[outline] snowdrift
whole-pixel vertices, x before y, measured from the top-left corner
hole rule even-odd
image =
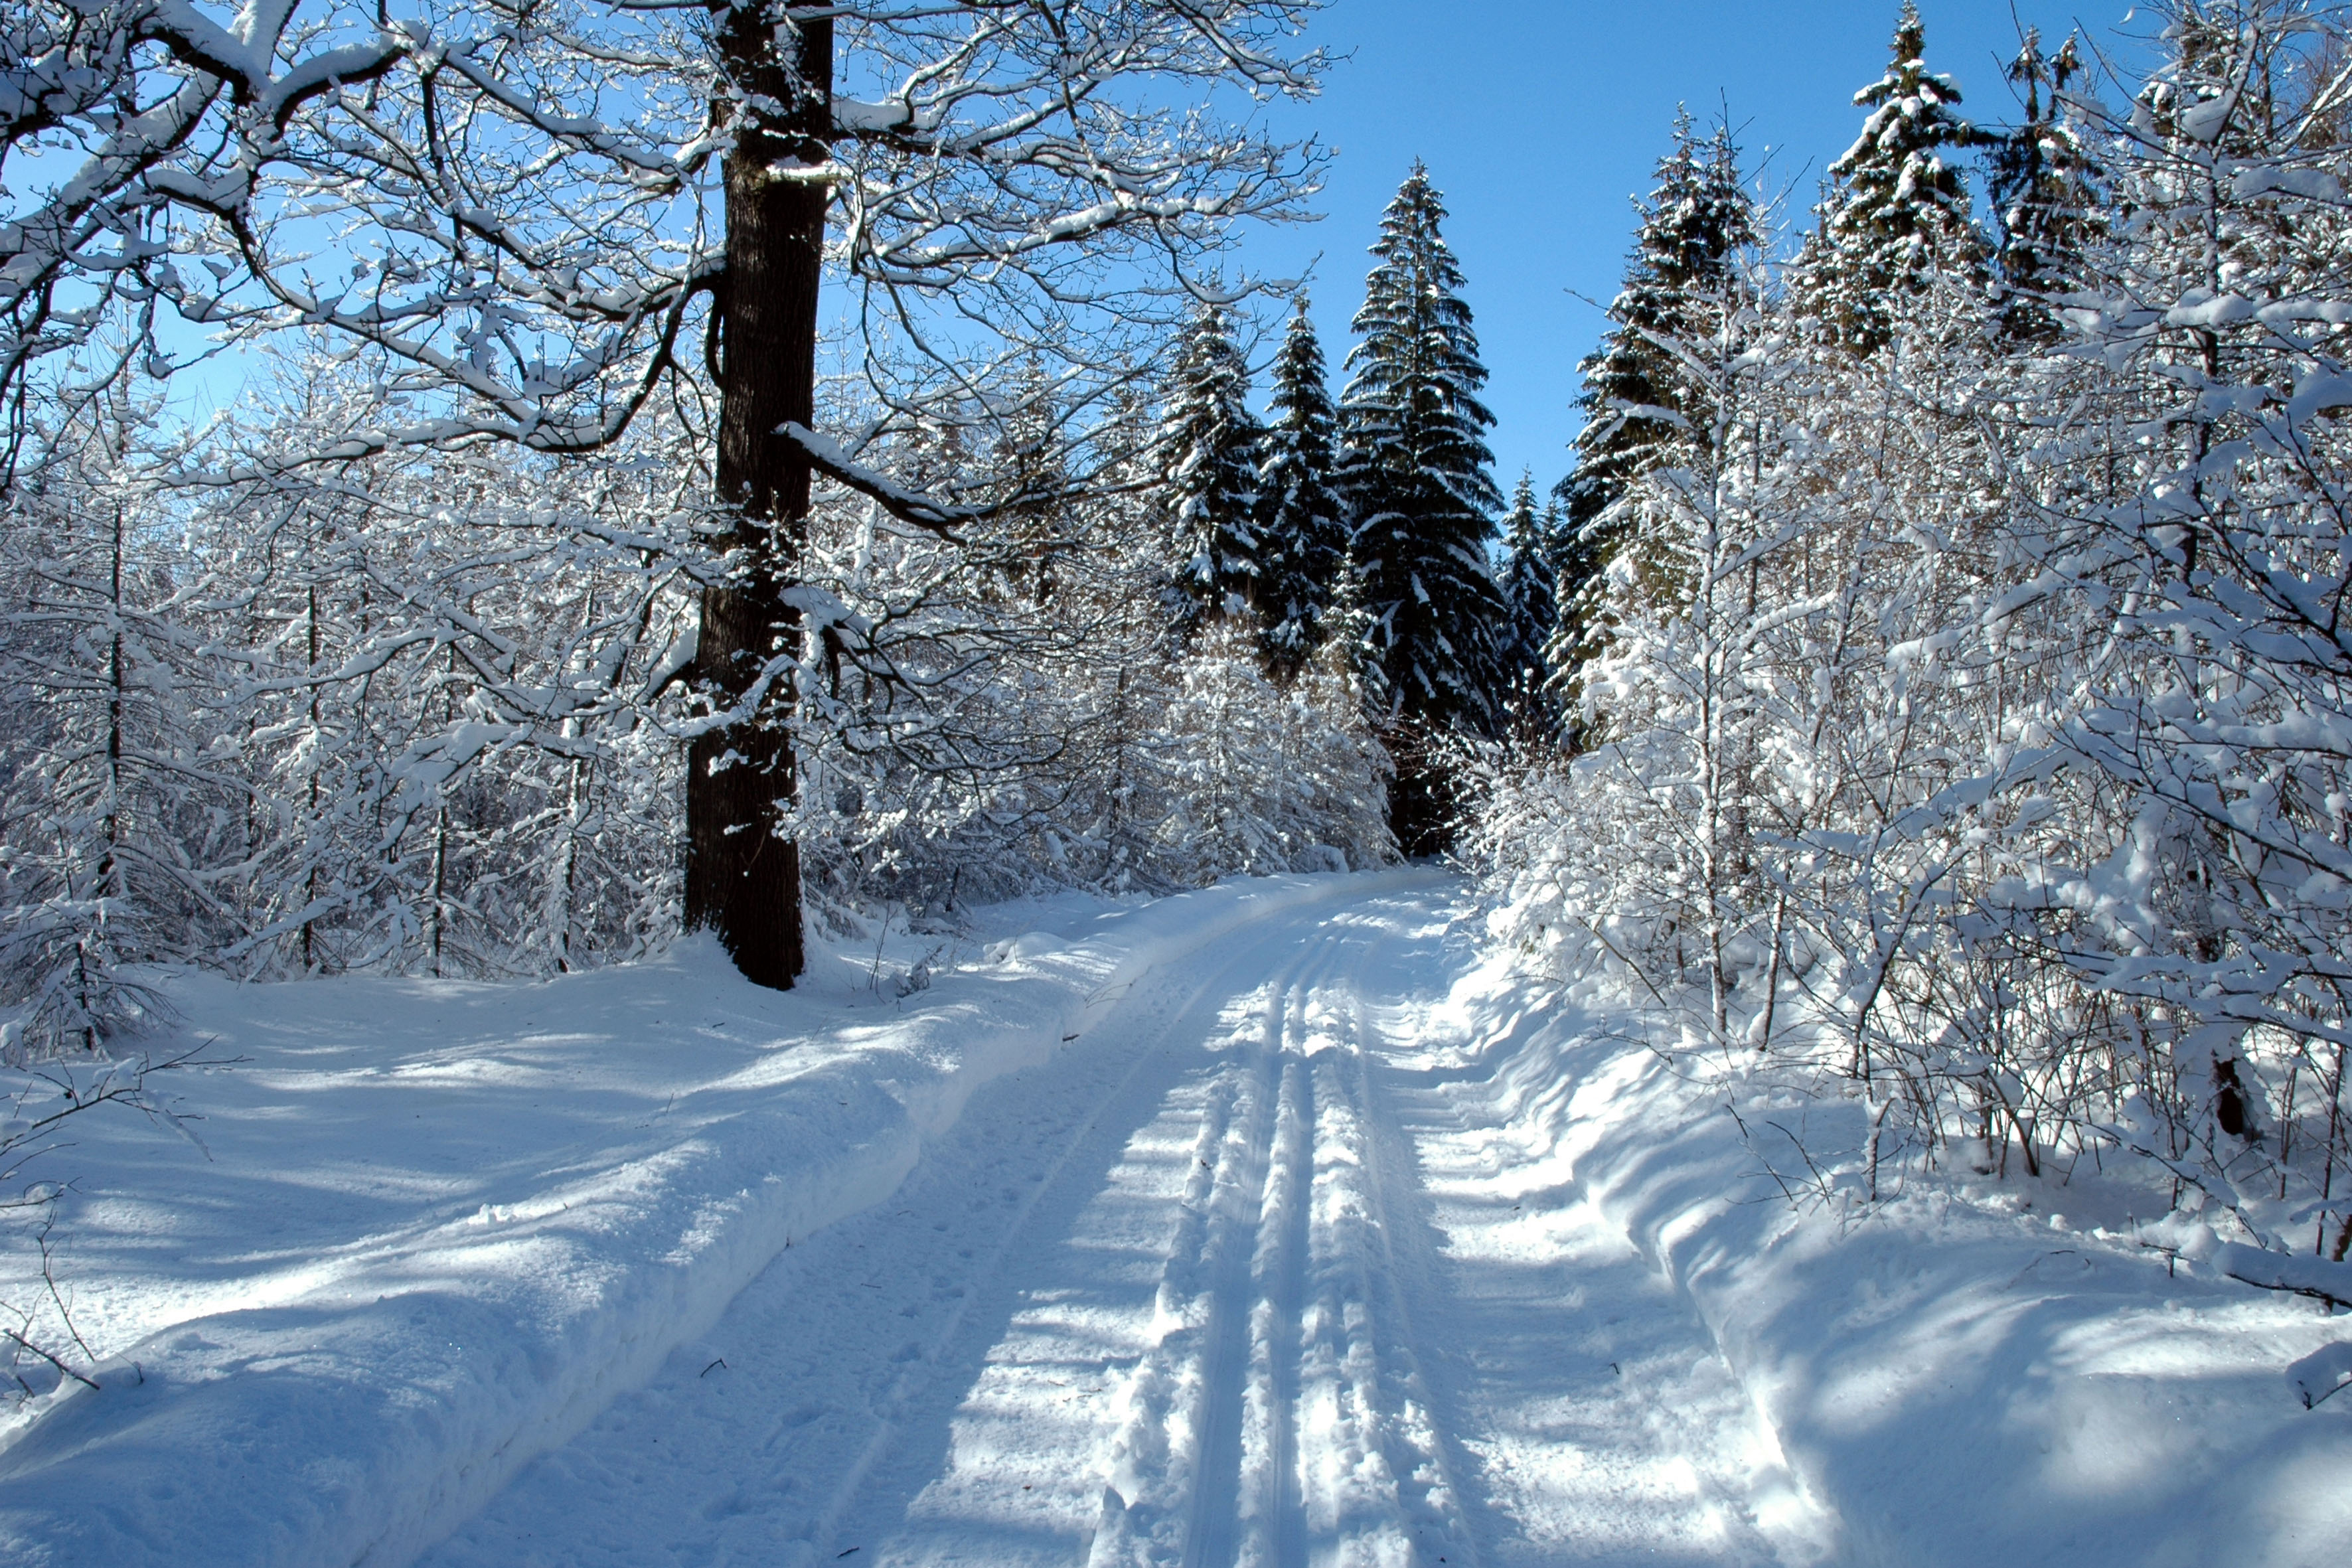
[[[1734,1064],[1719,1071],[1650,1050],[1610,1011],[1589,1012],[1491,966],[1463,979],[1452,1002],[1475,1059],[1461,1086],[1466,1108],[1517,1148],[1509,1179],[1524,1184],[1529,1208],[1590,1202],[1625,1234],[1696,1310],[1801,1484],[1808,1535],[1781,1548],[1792,1559],[1916,1568],[2079,1563],[2336,1565],[2352,1552],[2352,1390],[2328,1396],[2352,1368],[2352,1321],[2308,1299],[2249,1288],[2352,1270],[2217,1242],[2204,1226],[2153,1225],[2169,1194],[2082,1165],[2062,1180],[1916,1174],[1874,1207],[1861,1196],[1866,1125],[1858,1106],[1798,1095]]]
[[[1134,908],[1073,902],[1026,912],[1046,927],[994,943],[980,961],[900,1002],[858,956],[836,952],[803,990],[781,995],[744,984],[713,947],[691,942],[661,962],[526,985],[352,979],[241,989],[199,976],[181,984],[188,1032],[240,1065],[176,1085],[211,1154],[124,1119],[77,1128],[67,1265],[79,1325],[102,1357],[97,1392],[69,1387],[37,1405],[0,1450],[0,1562],[36,1565],[402,1563],[471,1514],[531,1457],[573,1436],[613,1397],[644,1380],[794,1238],[884,1199],[982,1082],[1047,1058],[1104,1015],[1153,965],[1276,911],[1379,886],[1377,878],[1292,877],[1247,881]]]

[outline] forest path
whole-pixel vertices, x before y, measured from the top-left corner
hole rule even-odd
[[[423,1560],[436,1567],[625,1564],[1183,1564],[1186,1568],[1770,1562],[1743,1485],[1768,1439],[1692,1310],[1514,1130],[1481,1054],[1444,1005],[1472,956],[1453,926],[1458,885],[1433,876],[1425,886],[1270,915],[1161,964],[1055,1060],[984,1088],[886,1205],[794,1244],[732,1303],[719,1325],[567,1445],[533,1461],[482,1513]]]

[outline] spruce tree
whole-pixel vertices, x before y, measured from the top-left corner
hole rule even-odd
[[[1363,575],[1350,547],[1342,551],[1318,626],[1319,640],[1311,663],[1328,670],[1344,670],[1360,695],[1366,716],[1378,723],[1385,723],[1392,709],[1377,624],[1363,602]]]
[[[1510,718],[1520,723],[1549,728],[1546,652],[1557,616],[1554,551],[1559,522],[1556,504],[1549,512],[1538,512],[1532,475],[1524,470],[1516,487],[1504,525],[1504,553],[1500,586],[1507,612],[1498,649]]]
[[[1735,255],[1757,241],[1755,206],[1740,184],[1737,149],[1726,126],[1703,142],[1686,111],[1677,115],[1671,151],[1657,164],[1657,184],[1645,202],[1635,202],[1639,222],[1622,289],[1609,310],[1611,325],[1598,349],[1580,366],[1584,384],[1577,402],[1586,422],[1574,442],[1575,469],[1559,489],[1571,529],[1588,528],[1675,433],[1675,416],[1689,418],[1698,390],[1657,339],[1689,335],[1699,300],[1721,282]]]
[[[1554,492],[1566,512],[1554,556],[1559,601],[1547,659],[1559,689],[1572,689],[1575,667],[1591,655],[1602,622],[1601,598],[1609,564],[1622,545],[1622,528],[1606,517],[1633,481],[1712,418],[1706,389],[1663,343],[1707,332],[1737,257],[1759,241],[1758,212],[1741,180],[1738,150],[1726,123],[1703,139],[1686,110],[1674,123],[1672,147],[1657,164],[1655,187],[1634,205],[1639,222],[1622,287],[1609,309],[1610,327],[1597,350],[1580,366],[1584,384],[1577,401],[1585,423],[1572,444],[1575,467]]]
[[[1294,675],[1322,638],[1322,621],[1337,585],[1349,541],[1346,519],[1332,483],[1335,457],[1335,414],[1326,383],[1325,359],[1302,297],[1274,366],[1270,419],[1259,476],[1263,572],[1259,604],[1267,666],[1280,677]]]
[[[2023,92],[2023,121],[1996,141],[1989,160],[1988,190],[2000,234],[1995,258],[2004,298],[2000,329],[2013,342],[2045,343],[2055,340],[2060,331],[2050,300],[2083,283],[2085,248],[2105,228],[2095,166],[2065,110],[2063,94],[2083,68],[2075,41],[2071,36],[2053,57],[2043,55],[2038,30],[2028,28],[2007,75]]]
[[[1248,617],[1258,604],[1263,564],[1257,528],[1259,451],[1264,431],[1248,407],[1249,369],[1233,333],[1231,311],[1220,302],[1203,303],[1187,331],[1170,379],[1160,438],[1165,465],[1165,497],[1174,568],[1175,619],[1187,637],[1207,617]]]
[[[1486,558],[1501,499],[1488,470],[1493,459],[1482,432],[1495,421],[1475,395],[1486,379],[1458,265],[1442,237],[1443,201],[1418,161],[1384,215],[1365,302],[1352,323],[1361,339],[1346,361],[1353,374],[1340,403],[1340,491],[1351,512],[1368,610],[1374,618],[1400,741],[1391,822],[1407,854],[1426,853],[1444,846],[1452,810],[1423,743],[1450,731],[1493,733],[1500,719],[1496,637],[1506,614]]]
[[[1854,103],[1870,110],[1857,142],[1830,167],[1832,184],[1818,211],[1822,222],[1798,259],[1794,290],[1801,305],[1831,340],[1858,356],[1874,353],[1894,337],[1906,318],[1905,299],[1923,293],[1937,277],[1975,279],[1984,271],[1984,246],[1973,225],[1970,201],[1956,153],[1983,144],[1984,137],[1955,111],[1962,98],[1954,79],[1925,68],[1923,25],[1913,0],[1906,0],[1892,42],[1892,61],[1885,76],[1854,94]]]

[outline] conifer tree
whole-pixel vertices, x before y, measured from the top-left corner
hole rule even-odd
[[[1504,522],[1504,553],[1500,586],[1506,607],[1506,619],[1499,641],[1500,666],[1506,683],[1506,700],[1515,721],[1549,727],[1546,653],[1557,616],[1557,586],[1553,554],[1559,523],[1558,505],[1538,512],[1531,473],[1522,471]]]
[[[2084,68],[2074,38],[2070,37],[2053,57],[2043,54],[2038,29],[2028,28],[2007,75],[2023,92],[2023,121],[1995,142],[1989,162],[1988,191],[2000,232],[1995,258],[2003,293],[2002,333],[2015,342],[2049,342],[2059,334],[2050,299],[2083,283],[2085,247],[2105,227],[2095,167],[2064,106],[2066,89]]]
[[[1800,304],[1832,341],[1855,354],[1872,354],[1892,339],[1905,319],[1904,298],[1919,295],[1936,277],[1974,278],[1984,270],[1984,246],[1973,225],[1969,196],[1954,153],[1983,144],[1984,137],[1955,111],[1962,95],[1951,76],[1928,72],[1924,62],[1924,26],[1913,0],[1906,0],[1892,42],[1892,61],[1885,77],[1856,92],[1853,102],[1870,110],[1857,142],[1830,167],[1832,183],[1818,210],[1822,223],[1798,260],[1793,288]]]
[[[1179,627],[1188,637],[1204,618],[1249,616],[1258,602],[1263,564],[1257,531],[1258,463],[1263,429],[1247,406],[1250,381],[1247,364],[1234,338],[1230,310],[1212,300],[1202,305],[1187,331],[1171,377],[1161,433]]]
[[[1584,384],[1577,401],[1585,421],[1572,446],[1576,467],[1554,491],[1566,512],[1554,559],[1559,597],[1548,659],[1560,684],[1572,686],[1574,667],[1591,655],[1601,620],[1600,591],[1623,531],[1602,521],[1610,508],[1691,428],[1706,425],[1706,390],[1663,344],[1706,334],[1705,315],[1714,310],[1736,257],[1757,243],[1759,229],[1754,202],[1741,184],[1738,150],[1726,122],[1702,139],[1686,110],[1675,118],[1672,147],[1657,164],[1655,185],[1646,200],[1634,203],[1639,222],[1622,287],[1609,310],[1611,325],[1599,348],[1580,366]]]
[[[1443,201],[1418,161],[1384,215],[1364,304],[1352,323],[1361,339],[1346,361],[1353,374],[1340,403],[1340,492],[1350,510],[1368,609],[1376,623],[1396,726],[1423,740],[1452,731],[1491,733],[1498,724],[1496,637],[1506,614],[1486,558],[1500,504],[1483,430],[1495,422],[1475,395],[1486,378],[1455,259],[1442,237]],[[1417,744],[1400,744],[1391,822],[1407,853],[1426,853],[1444,846],[1450,812],[1437,772]]]
[[[1320,638],[1309,664],[1328,673],[1344,673],[1358,692],[1367,718],[1384,722],[1392,709],[1376,624],[1365,604],[1362,592],[1362,574],[1349,547],[1344,550],[1334,572],[1329,596],[1319,623]]]
[[[1696,389],[1657,340],[1680,338],[1691,326],[1692,299],[1719,283],[1734,255],[1757,240],[1754,204],[1741,186],[1736,146],[1726,125],[1702,142],[1686,110],[1677,115],[1672,149],[1657,164],[1657,183],[1647,200],[1635,202],[1639,222],[1622,287],[1609,310],[1611,325],[1600,346],[1580,367],[1585,384],[1577,401],[1586,423],[1573,444],[1576,468],[1560,488],[1571,530],[1587,528],[1650,462],[1654,449],[1675,435],[1673,420],[1643,416],[1651,409],[1689,417]]]
[[[1264,574],[1259,602],[1267,663],[1278,675],[1293,675],[1322,639],[1322,621],[1339,580],[1349,541],[1346,519],[1333,485],[1335,415],[1326,383],[1325,359],[1302,297],[1274,367],[1270,420],[1259,478]]]
[[[2244,30],[2263,11],[2297,0],[2171,0],[2158,8],[2165,60],[2137,93],[2134,127],[2163,142],[2205,144],[2238,156],[2259,155],[2262,139],[2255,130],[2270,121],[2277,106],[2272,76],[2243,47],[2262,33]],[[2276,56],[2284,37],[2273,33],[2263,39],[2257,53]]]

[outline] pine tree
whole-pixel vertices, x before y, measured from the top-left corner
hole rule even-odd
[[[2085,247],[2105,229],[2096,169],[2064,109],[2063,94],[2084,68],[2072,36],[2053,57],[2043,55],[2038,29],[2028,29],[2007,75],[2024,93],[2022,122],[1995,142],[1988,164],[1989,195],[2000,231],[1995,257],[2004,296],[2002,332],[2014,342],[2050,342],[2060,331],[2049,300],[2084,281]]]
[[[1234,338],[1228,307],[1214,301],[1202,304],[1188,331],[1171,377],[1161,435],[1179,626],[1187,637],[1206,618],[1250,616],[1257,609],[1264,564],[1257,528],[1259,451],[1265,432],[1248,408],[1249,368]]]
[[[1798,259],[1794,289],[1800,303],[1834,342],[1857,354],[1872,354],[1893,339],[1905,320],[1904,298],[1923,293],[1936,277],[1975,279],[1984,268],[1984,246],[1974,226],[1969,194],[1954,153],[1983,144],[1984,137],[1954,110],[1962,97],[1952,77],[1926,70],[1923,25],[1913,0],[1906,0],[1892,43],[1892,62],[1885,76],[1854,94],[1854,103],[1870,110],[1857,142],[1830,167],[1832,184],[1818,210],[1822,223]]]
[[[1549,729],[1546,651],[1557,617],[1557,585],[1553,554],[1559,525],[1557,506],[1539,513],[1531,473],[1522,471],[1504,524],[1504,556],[1500,585],[1507,612],[1498,651],[1511,717],[1517,722]]]
[[[1294,675],[1323,637],[1322,621],[1337,585],[1348,543],[1347,521],[1333,486],[1335,414],[1327,387],[1324,354],[1301,298],[1274,368],[1270,421],[1259,478],[1264,574],[1259,602],[1267,665],[1279,675]]]
[[[1673,420],[1643,416],[1647,409],[1689,417],[1696,388],[1656,340],[1684,336],[1692,325],[1693,299],[1718,284],[1736,253],[1756,243],[1757,223],[1753,203],[1740,184],[1737,148],[1725,125],[1702,142],[1687,112],[1677,115],[1672,149],[1657,164],[1657,184],[1646,202],[1636,202],[1639,225],[1622,289],[1608,311],[1612,324],[1600,347],[1580,366],[1584,384],[1577,402],[1586,423],[1573,444],[1576,469],[1559,489],[1572,530],[1588,528],[1675,433]]]
[[[1323,612],[1318,628],[1320,638],[1312,662],[1335,677],[1343,673],[1359,695],[1366,716],[1384,721],[1393,706],[1381,656],[1378,624],[1365,605],[1362,589],[1363,576],[1351,548],[1344,550],[1334,573],[1329,599]]]
[[[1598,349],[1580,366],[1584,386],[1577,401],[1585,421],[1572,446],[1576,466],[1554,492],[1567,512],[1554,557],[1559,597],[1548,661],[1560,687],[1572,686],[1574,668],[1591,655],[1602,619],[1599,599],[1609,563],[1622,545],[1622,526],[1602,521],[1631,484],[1710,418],[1706,389],[1663,343],[1705,335],[1736,258],[1759,240],[1758,215],[1740,178],[1738,150],[1726,123],[1703,139],[1686,111],[1675,121],[1672,147],[1657,164],[1656,184],[1646,201],[1635,202],[1639,222],[1622,287],[1610,308],[1611,326]]]
[[[1425,740],[1456,730],[1490,734],[1498,725],[1496,634],[1506,616],[1486,556],[1501,498],[1488,471],[1493,459],[1482,432],[1495,422],[1475,395],[1486,379],[1458,265],[1439,232],[1445,209],[1418,162],[1385,213],[1363,306],[1352,323],[1361,338],[1347,359],[1353,376],[1340,399],[1341,494],[1350,508],[1368,607],[1376,623],[1397,726]],[[1400,745],[1391,821],[1407,853],[1428,853],[1445,843],[1450,811],[1436,771],[1419,745]]]

